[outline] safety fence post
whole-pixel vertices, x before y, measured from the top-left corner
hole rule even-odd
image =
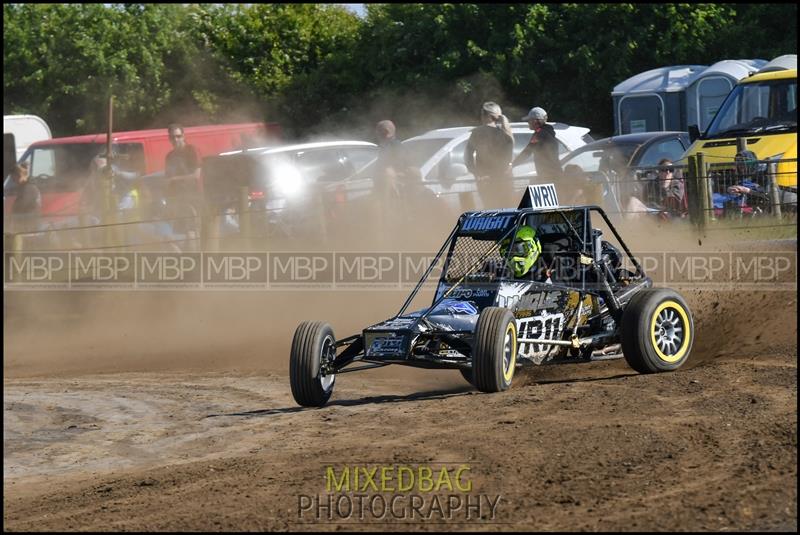
[[[239,230],[240,238],[247,239],[251,238],[251,225],[249,209],[249,188],[246,186],[242,186],[240,190],[238,211],[239,215]]]
[[[104,235],[102,247],[110,247],[114,242],[116,229],[114,224],[116,221],[114,210],[114,201],[112,177],[110,165],[107,165],[102,172],[102,191],[103,213],[102,223],[104,226]]]
[[[23,243],[24,236],[21,232],[13,235],[12,244],[12,249],[17,265],[21,265],[22,261]]]
[[[81,208],[78,217],[78,223],[81,228],[78,232],[78,240],[82,248],[87,248],[91,240],[91,235],[92,235],[89,223],[89,215],[85,208]]]
[[[699,191],[697,175],[696,157],[693,155],[689,155],[687,165],[686,190],[690,222],[695,226],[699,225],[699,216],[698,212],[699,200]]]
[[[774,217],[781,218],[782,216],[780,192],[778,187],[777,178],[777,169],[778,167],[776,162],[770,162],[768,169],[767,178],[768,182],[767,186],[770,197],[770,201],[772,206],[772,212]]]
[[[703,152],[697,152],[696,166],[698,177],[698,183],[701,203],[700,222],[702,230],[709,223],[713,210],[711,187],[709,169],[705,161],[705,156]]]
[[[458,194],[461,207],[461,212],[474,211],[475,209],[474,196],[473,192],[461,192]]]
[[[203,203],[200,215],[200,226],[199,230],[200,234],[199,239],[200,247],[202,252],[211,252],[213,224],[215,219],[210,208],[207,203]]]

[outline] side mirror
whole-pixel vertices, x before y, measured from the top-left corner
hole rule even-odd
[[[448,164],[441,167],[440,177],[439,182],[444,189],[450,189],[459,177],[469,174],[465,164]]]
[[[16,164],[16,147],[14,134],[10,133],[4,133],[3,171],[3,177],[6,178]]]
[[[690,125],[688,128],[690,142],[692,142],[692,143],[700,137],[700,133],[698,125]]]

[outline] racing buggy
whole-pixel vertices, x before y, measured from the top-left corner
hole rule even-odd
[[[517,209],[465,212],[398,313],[393,317],[364,329],[361,333],[337,340],[329,323],[303,321],[294,334],[290,358],[290,384],[295,401],[302,406],[322,407],[329,401],[338,374],[395,364],[425,368],[458,369],[468,382],[484,393],[508,390],[518,367],[547,364],[586,362],[624,357],[631,367],[642,374],[677,370],[687,359],[693,343],[694,323],[686,301],[676,291],[656,287],[626,246],[604,211],[599,206],[559,206],[553,184],[530,185]],[[436,266],[441,271],[431,306],[406,314],[406,310]],[[602,224],[616,238],[619,248],[603,238]]]

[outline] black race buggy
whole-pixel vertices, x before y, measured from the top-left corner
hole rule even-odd
[[[464,213],[397,315],[349,337],[337,340],[329,323],[303,322],[293,337],[290,361],[291,390],[298,405],[320,408],[330,399],[337,374],[396,364],[419,367],[460,370],[466,380],[483,392],[499,392],[510,387],[517,366],[583,362],[624,357],[632,368],[641,373],[671,371],[680,367],[690,354],[694,336],[693,317],[684,299],[674,290],[654,287],[601,208],[595,206],[535,207],[541,199],[530,189],[518,209]],[[508,245],[522,224],[534,228],[541,243],[540,265],[523,278],[516,278],[505,266],[514,247]],[[406,309],[437,266],[442,270],[431,307],[407,314]],[[592,226],[593,220],[611,232],[624,252],[604,239],[602,230]]]

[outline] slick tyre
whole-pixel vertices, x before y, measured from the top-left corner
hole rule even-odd
[[[472,384],[482,392],[497,392],[506,390],[510,387],[515,371],[517,351],[517,326],[514,317],[510,311],[504,308],[494,307],[487,307],[481,313],[477,323],[472,358]]]
[[[297,328],[292,342],[290,358],[290,381],[292,394],[295,400],[299,405],[307,407],[322,407],[327,403],[333,391],[335,380],[335,374],[321,375],[321,362],[332,360],[335,356],[335,339],[332,328],[327,323],[319,322],[304,322]]]
[[[694,327],[691,313],[684,299],[675,291],[668,289],[651,289],[641,291],[633,297],[623,312],[621,330],[621,345],[624,356],[630,367],[641,373],[652,373],[676,370],[686,361],[690,353],[694,338]]]

